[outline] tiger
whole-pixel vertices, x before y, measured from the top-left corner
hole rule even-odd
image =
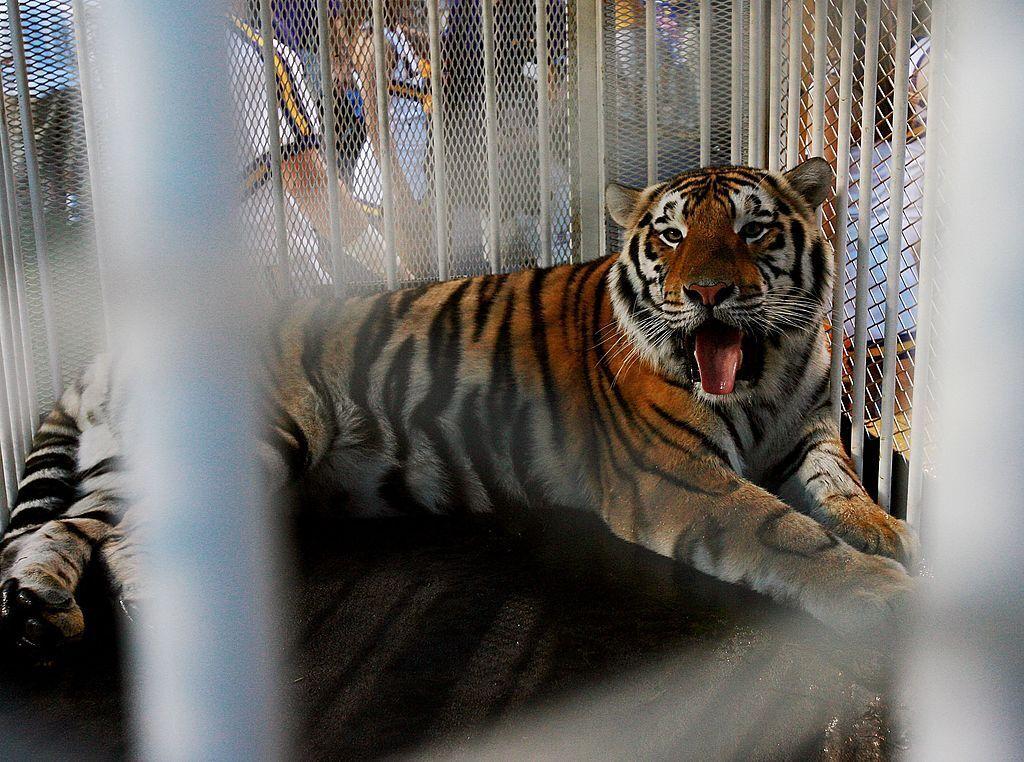
[[[624,233],[622,251],[580,263],[453,280],[347,299],[332,296],[279,305],[267,322],[257,378],[263,424],[257,448],[270,484],[303,496],[300,503],[345,515],[456,514],[504,518],[566,510],[595,512],[615,537],[730,583],[741,584],[805,611],[844,634],[889,625],[912,601],[918,540],[908,525],[883,511],[866,492],[843,446],[831,404],[825,317],[834,278],[833,253],[815,214],[835,182],[830,164],[814,157],[785,172],[740,166],[695,169],[641,189],[612,184],[606,190],[607,212]],[[38,654],[81,638],[87,624],[75,592],[91,563],[107,572],[113,601],[128,609],[147,599],[136,536],[139,519],[125,479],[131,475],[124,454],[129,376],[115,357],[98,358],[46,417],[34,440],[0,551],[0,627],[6,642]]]

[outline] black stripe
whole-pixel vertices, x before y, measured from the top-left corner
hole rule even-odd
[[[7,528],[7,532],[11,532],[18,529],[42,524],[54,518],[59,507],[47,504],[20,509],[13,512],[11,520]]]
[[[479,341],[485,328],[493,307],[497,300],[497,295],[508,275],[502,274],[480,279],[480,286],[476,295],[477,302],[474,314],[474,328],[472,336],[473,341]]]
[[[813,279],[812,288],[812,292],[816,301],[821,301],[825,287],[825,255],[823,246],[819,238],[812,244],[810,255]]]
[[[113,471],[118,470],[121,466],[120,459],[115,456],[103,459],[77,474],[78,481],[82,482],[88,479],[108,474]]]
[[[409,453],[409,443],[404,414],[406,395],[410,387],[412,364],[415,353],[415,338],[409,335],[399,346],[392,355],[392,360],[383,378],[382,402],[385,415],[396,438],[397,446],[396,457],[400,464],[404,465]]]
[[[65,452],[55,452],[42,455],[33,453],[29,455],[25,466],[24,474],[22,478],[24,479],[31,475],[40,471],[53,468],[61,470],[69,474],[73,473],[75,469],[75,458],[72,454]]]
[[[564,430],[560,396],[552,370],[546,335],[546,319],[544,313],[543,293],[544,281],[550,270],[534,270],[529,287],[531,330],[532,346],[540,367],[545,399],[552,424],[555,445],[561,450],[564,445]]]
[[[803,435],[793,448],[770,469],[762,481],[765,487],[773,492],[780,488],[800,467],[809,453],[822,441],[819,436],[820,432],[813,429]]]
[[[703,432],[652,402],[651,407],[661,418],[670,424],[686,432],[698,440],[703,447],[713,454],[727,466],[731,467],[728,455],[722,448]]]
[[[70,500],[74,496],[75,484],[70,478],[47,477],[39,477],[19,489],[14,509],[15,510],[23,503],[29,502],[40,499],[51,499],[63,502]]]

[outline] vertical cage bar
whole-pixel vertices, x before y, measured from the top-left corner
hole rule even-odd
[[[101,183],[99,179],[102,165],[98,141],[95,108],[91,47],[88,32],[88,18],[84,0],[72,0],[72,8],[79,86],[81,98],[89,190],[93,211],[93,235],[95,240],[101,240],[107,212],[103,206]],[[111,326],[108,307],[110,300],[103,258],[97,255],[97,268],[103,309],[105,338],[109,339]]]
[[[140,626],[132,628],[134,696],[128,701],[138,733],[138,756],[153,759],[275,759],[283,755],[278,639],[273,620],[280,609],[274,590],[275,546],[279,532],[262,492],[264,481],[257,464],[258,398],[252,379],[258,344],[255,326],[262,322],[239,237],[238,172],[231,71],[226,53],[224,3],[134,0],[103,5],[96,29],[104,79],[101,143],[118,148],[103,154],[111,169],[102,193],[113,214],[101,242],[111,279],[118,373],[129,386],[130,430],[124,432],[134,508],[143,531],[137,534],[140,582],[148,595],[139,602]]]
[[[898,0],[897,6],[893,112],[892,117],[892,159],[890,185],[885,324],[884,340],[879,473],[878,478],[878,500],[882,508],[890,510],[892,486],[891,472],[892,468],[895,418],[895,380],[897,360],[896,351],[898,333],[899,291],[903,244],[902,226],[905,177],[910,51],[912,15],[912,0]]]
[[[395,288],[397,281],[397,253],[395,245],[395,230],[392,167],[393,167],[388,88],[390,74],[386,69],[383,6],[383,0],[372,0],[372,22],[377,118],[379,130],[379,157],[385,237],[385,269],[386,285],[389,290]]]
[[[801,81],[803,46],[803,0],[792,0],[789,4],[790,13],[789,26],[789,63],[788,73],[786,169],[793,169],[799,160],[800,137]]]
[[[844,333],[844,295],[846,255],[850,150],[851,136],[853,45],[855,15],[855,0],[843,0],[841,18],[840,80],[839,87],[839,118],[837,142],[834,237],[835,275],[833,285],[830,382],[833,410],[836,422],[841,422],[842,410]]]
[[[24,455],[28,452],[34,426],[29,401],[26,359],[23,346],[19,346],[20,332],[19,317],[16,303],[18,298],[14,285],[13,260],[13,249],[10,245],[8,220],[4,214],[2,229],[3,238],[2,243],[3,254],[2,271],[4,283],[0,291],[0,342],[2,342],[3,364],[8,369],[5,390],[8,400],[8,409],[11,420],[11,427],[15,461],[20,464]],[[0,193],[5,201],[9,191],[5,177],[0,172]]]
[[[275,280],[280,294],[291,293],[291,272],[282,170],[282,150],[280,134],[276,64],[276,54],[272,21],[271,0],[259,0],[261,48],[264,66],[264,81],[267,106],[269,153],[276,239],[275,243],[278,263]]]
[[[743,156],[742,144],[743,66],[743,47],[742,42],[743,26],[742,22],[743,0],[732,0],[731,55],[731,128],[730,161],[734,164],[742,164]]]
[[[485,96],[485,125],[487,148],[487,186],[488,200],[487,241],[491,272],[498,273],[501,267],[499,226],[500,208],[498,165],[496,72],[493,19],[493,0],[481,0],[481,17],[483,40]]]
[[[782,89],[781,85],[782,65],[782,0],[770,0],[769,31],[769,77],[768,100],[768,169],[775,172],[780,168],[781,152],[781,109]]]
[[[647,182],[650,186],[657,182],[658,172],[657,74],[656,0],[645,0],[645,75],[646,97],[646,135],[647,157]]]
[[[548,58],[547,17],[547,0],[535,0],[536,18],[535,51],[537,62],[537,129],[539,166],[540,266],[549,267],[552,263],[551,218],[550,204],[551,200],[551,191],[549,101],[548,96],[550,69]]]
[[[853,388],[851,414],[851,453],[858,475],[864,477],[864,460],[867,350],[868,308],[872,239],[871,232],[872,224],[873,166],[875,134],[880,15],[881,0],[868,0],[865,21],[865,47],[863,87],[860,130],[861,134],[858,188],[857,250],[856,271]]]
[[[18,477],[19,461],[15,455],[14,444],[15,438],[13,430],[13,423],[9,408],[0,398],[0,479],[2,479],[2,491],[0,497],[0,534],[6,532],[10,517],[10,510],[15,499]],[[0,381],[7,389],[8,381],[4,367],[4,363],[0,362]]]
[[[17,92],[32,221],[45,335],[51,387],[54,398],[58,399],[61,393],[62,375],[52,296],[52,280],[49,265],[47,238],[32,115],[19,2],[8,2],[8,8],[12,58],[15,72]]]
[[[604,228],[602,166],[604,160],[600,121],[600,115],[603,108],[603,96],[600,69],[601,34],[601,0],[577,0],[575,9],[577,69],[577,154],[576,169],[578,176],[573,179],[572,193],[578,200],[580,253],[574,261],[589,261],[603,254]]]
[[[949,141],[943,129],[947,122],[945,114],[947,74],[944,70],[947,27],[945,3],[939,2],[936,7],[931,26],[931,43],[929,68],[927,129],[930,136],[926,144],[924,157],[923,200],[918,299],[918,314],[915,339],[914,378],[912,397],[911,444],[909,458],[906,521],[916,529],[920,530],[924,486],[925,444],[934,438],[934,432],[926,430],[930,423],[929,401],[932,397],[932,347],[935,318],[935,297],[937,286],[936,246],[940,179],[939,163],[944,140]]]
[[[323,113],[323,140],[325,148],[325,157],[327,168],[326,177],[329,211],[330,239],[333,287],[336,294],[342,294],[346,285],[341,281],[345,271],[342,262],[343,251],[340,212],[340,185],[341,181],[339,165],[336,132],[336,101],[331,59],[328,0],[317,0],[316,7],[317,36],[321,74],[320,78]]]
[[[444,138],[444,101],[441,83],[441,66],[438,9],[438,0],[427,0],[431,101],[431,132],[432,136],[435,226],[435,246],[437,250],[438,278],[445,281],[448,277],[448,236],[447,232],[448,202],[447,198],[448,184]]]
[[[825,99],[826,81],[828,11],[828,0],[814,0],[814,24],[812,90],[812,131],[811,154],[815,156],[823,156],[824,152]]]
[[[31,341],[27,311],[27,298],[24,275],[22,268],[14,179],[9,138],[6,128],[7,120],[6,110],[0,98],[0,159],[3,163],[0,169],[0,184],[2,208],[0,212],[0,230],[3,236],[5,282],[14,342],[13,349],[17,374],[15,381],[19,389],[19,413],[16,419],[20,423],[12,429],[13,435],[20,438],[23,448],[27,453],[36,425],[36,391],[34,377],[34,362],[31,352]],[[12,414],[12,427],[16,420]]]
[[[749,72],[748,107],[748,163],[752,166],[764,166],[764,124],[763,101],[765,82],[764,75],[765,39],[764,0],[750,0],[750,20],[748,64]]]
[[[699,9],[699,74],[700,96],[699,108],[700,114],[700,164],[705,167],[710,163],[711,149],[711,47],[712,13],[710,0],[700,0]]]

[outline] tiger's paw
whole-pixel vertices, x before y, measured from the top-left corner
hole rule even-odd
[[[0,586],[0,637],[6,645],[11,646],[37,664],[51,660],[61,646],[80,639],[85,629],[84,616],[72,593],[55,580],[42,573],[6,579]]]
[[[839,590],[835,592],[833,612],[827,621],[843,633],[855,637],[867,637],[873,640],[890,642],[895,639],[906,626],[910,616],[915,593],[915,582],[903,566],[891,559],[877,555],[858,554],[857,561],[844,577]]]
[[[899,562],[909,571],[914,572],[920,559],[920,546],[917,536],[906,523],[884,512],[872,503],[870,511],[860,516],[854,521],[843,521],[832,527],[832,531],[853,547],[867,554],[889,558]]]

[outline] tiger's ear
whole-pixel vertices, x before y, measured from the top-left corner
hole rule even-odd
[[[606,187],[605,193],[607,210],[612,219],[620,226],[625,229],[629,228],[637,206],[643,194],[643,189],[636,189],[610,182]]]
[[[831,165],[825,159],[818,157],[813,157],[801,163],[784,175],[789,183],[804,199],[812,209],[816,209],[825,199],[833,187],[835,178]]]

